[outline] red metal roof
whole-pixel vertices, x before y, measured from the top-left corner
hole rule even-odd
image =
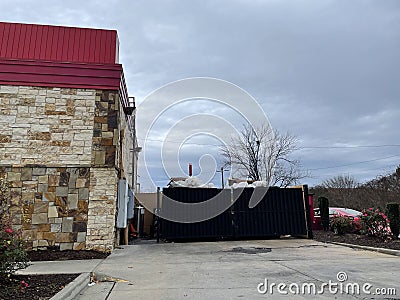
[[[118,53],[119,43],[117,33],[115,30],[94,29],[56,26],[27,24],[11,23],[0,22],[0,57],[8,59],[35,60],[40,60],[62,62],[74,62],[106,64],[113,64],[118,63]]]

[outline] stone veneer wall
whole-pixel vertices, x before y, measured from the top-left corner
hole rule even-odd
[[[115,220],[117,201],[117,186],[118,178],[123,175],[119,169],[120,163],[120,158],[122,155],[119,150],[120,136],[119,126],[121,119],[118,113],[119,107],[119,98],[117,92],[103,91],[97,91],[96,94],[93,138],[92,165],[90,176],[90,198],[88,214],[88,226],[86,242],[86,249],[92,249],[102,251],[112,251],[116,239]]]
[[[112,251],[115,238],[115,219],[116,209],[117,189],[112,187],[116,187],[118,179],[116,171],[110,168],[92,168],[90,175],[91,182],[90,187],[90,199],[88,213],[88,224],[86,242],[86,248],[101,251]]]
[[[30,247],[35,248],[54,246],[62,249],[93,249],[103,251],[111,251],[114,245],[115,231],[115,217],[117,196],[117,180],[123,173],[119,168],[120,159],[126,154],[118,153],[121,136],[118,92],[82,89],[30,87],[20,86],[0,86],[0,173],[7,178],[11,185],[11,211],[14,221],[14,227],[23,229],[23,235]]]
[[[90,168],[70,168],[49,168],[41,166],[33,167],[0,167],[0,176],[5,176],[10,185],[11,198],[10,209],[14,229],[22,229],[22,236],[27,242],[28,248],[58,247],[62,250],[78,250],[85,249],[88,216],[90,173]]]
[[[27,164],[36,164],[50,166],[79,166],[83,165],[90,166],[92,155],[92,141],[96,91],[83,89],[49,88],[17,86],[4,86],[0,87],[0,150],[0,161],[1,165],[23,166]]]

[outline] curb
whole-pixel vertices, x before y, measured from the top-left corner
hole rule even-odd
[[[344,243],[336,242],[327,242],[329,243],[341,246],[349,247],[352,248],[365,250],[372,251],[380,253],[392,255],[396,256],[400,256],[400,250],[387,249],[383,248],[378,248],[366,246],[357,245]]]
[[[67,285],[59,292],[50,299],[52,300],[69,300],[76,299],[76,297],[87,285],[89,281],[90,273],[86,272],[88,273],[83,273],[81,274],[75,279]]]

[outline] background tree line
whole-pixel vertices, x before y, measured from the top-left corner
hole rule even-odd
[[[341,175],[333,177],[324,181],[320,184],[310,189],[310,192],[314,193],[314,206],[318,204],[317,199],[322,196],[328,198],[331,207],[347,207],[359,210],[370,207],[378,207],[385,208],[386,204],[390,202],[400,202],[400,164],[392,174],[376,176],[378,177],[365,183],[360,183],[353,177],[349,175]]]

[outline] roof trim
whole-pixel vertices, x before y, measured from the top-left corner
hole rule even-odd
[[[122,65],[118,64],[98,64],[76,63],[69,63],[42,61],[27,61],[0,59],[0,84],[9,85],[35,86],[54,87],[79,88],[83,88],[107,90],[119,90],[121,87],[121,78],[123,81],[123,76]]]

